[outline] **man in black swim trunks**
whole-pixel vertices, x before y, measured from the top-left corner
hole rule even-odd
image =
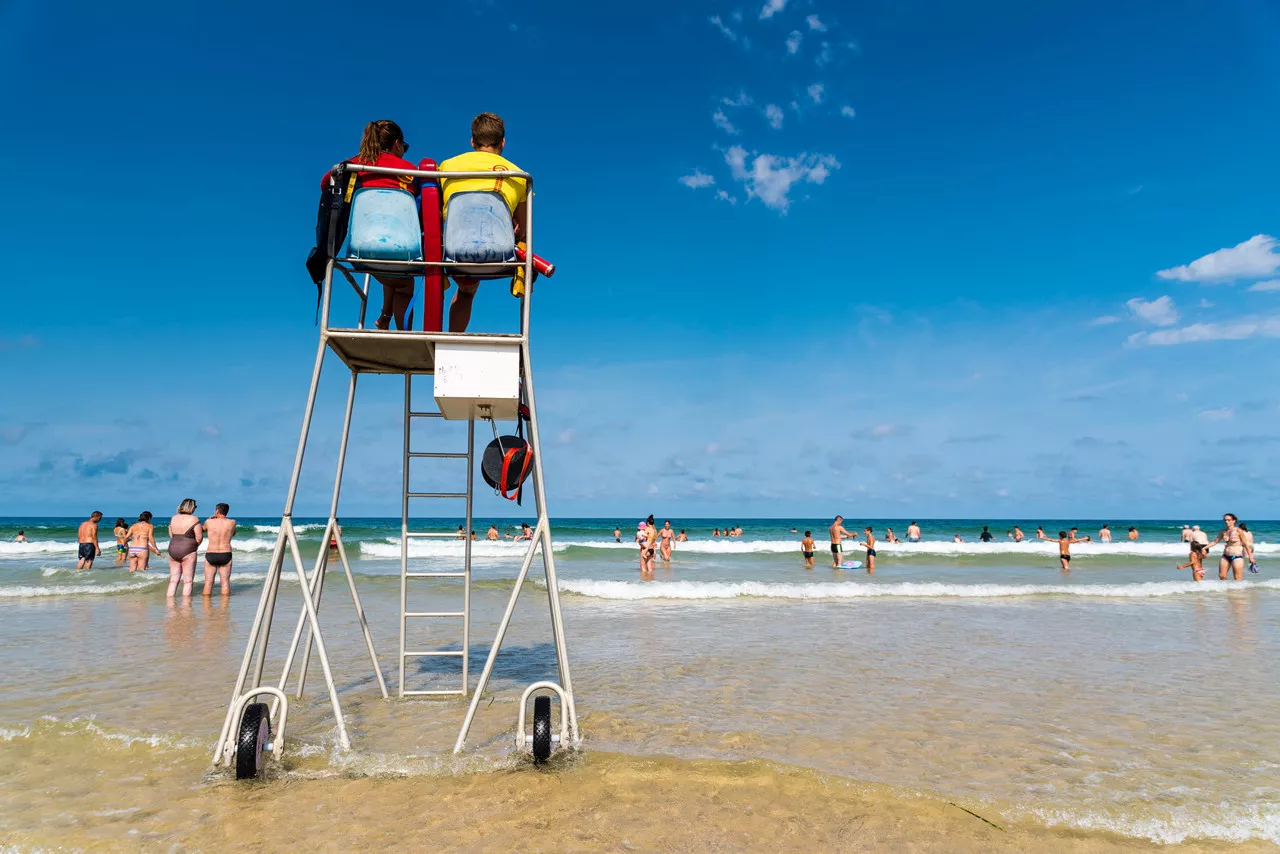
[[[841,568],[842,556],[842,541],[853,536],[842,525],[844,517],[838,514],[829,528],[830,542],[830,546],[833,562],[833,568],[837,569]]]
[[[237,525],[235,520],[228,518],[229,505],[225,503],[218,503],[215,509],[215,515],[207,519],[204,525],[204,531],[208,544],[205,556],[205,582],[203,592],[203,596],[211,596],[215,574],[220,579],[221,594],[227,597],[230,593],[230,577],[233,557],[231,541],[235,534]]]
[[[94,510],[89,519],[79,524],[78,532],[78,558],[77,569],[90,569],[96,557],[100,555],[101,551],[98,540],[98,525],[103,517],[103,512]]]

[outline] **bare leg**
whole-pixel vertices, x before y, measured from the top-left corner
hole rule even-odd
[[[182,573],[182,562],[169,557],[169,567],[170,577],[166,597],[171,599],[175,596]]]
[[[1219,568],[1219,578],[1223,581],[1227,580],[1230,566],[1230,562],[1226,556],[1220,557]]]
[[[230,578],[232,566],[232,561],[228,561],[226,564],[218,568],[218,573],[220,581],[221,594],[225,597],[230,595]]]
[[[1245,560],[1242,556],[1233,558],[1232,565],[1234,580],[1239,581],[1243,581],[1244,568]]]
[[[182,560],[180,564],[183,584],[183,598],[190,598],[193,586],[195,565],[197,556],[193,553]]]
[[[389,329],[393,317],[398,329],[404,330],[409,328],[410,322],[405,316],[414,294],[414,278],[408,277],[375,276],[383,288],[383,301],[380,316],[374,325],[379,329]]]
[[[449,332],[465,332],[470,321],[473,301],[479,282],[473,279],[456,279],[457,289],[450,306],[449,319]]]
[[[875,556],[870,556],[870,554],[867,558],[867,574],[875,574]]]
[[[204,563],[204,585],[202,595],[207,597],[212,595],[212,588],[216,570],[214,566],[206,559]]]

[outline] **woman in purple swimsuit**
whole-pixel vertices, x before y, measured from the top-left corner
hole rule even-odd
[[[168,548],[170,575],[167,597],[171,599],[175,596],[179,580],[183,581],[183,598],[190,598],[192,591],[194,571],[198,546],[203,538],[203,532],[198,518],[194,515],[197,505],[193,499],[188,498],[183,500],[177,509],[177,514],[171,518],[169,525],[170,541]]]

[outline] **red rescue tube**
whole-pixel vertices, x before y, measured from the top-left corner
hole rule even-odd
[[[423,180],[420,186],[423,260],[430,262],[442,262],[442,227],[440,187],[437,181]],[[427,267],[424,278],[423,331],[443,332],[444,282],[443,268],[438,267]],[[418,169],[424,171],[436,171],[437,165],[433,159],[425,158],[420,161]]]
[[[556,269],[556,266],[535,254],[533,257],[533,266],[538,274],[549,278],[553,276]],[[526,261],[526,252],[517,245],[516,252],[517,259],[522,263]]]

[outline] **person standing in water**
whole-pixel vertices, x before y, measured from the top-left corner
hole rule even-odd
[[[865,540],[864,545],[866,552],[866,569],[868,574],[874,574],[877,551],[875,547],[876,541],[871,527],[867,526],[864,530]]]
[[[77,570],[86,569],[91,569],[95,558],[101,554],[101,550],[98,540],[98,526],[103,517],[102,511],[94,510],[89,519],[81,523],[78,528],[78,555]]]
[[[170,578],[166,598],[173,598],[176,594],[179,581],[183,583],[183,598],[191,598],[197,551],[203,536],[203,531],[198,518],[194,515],[197,505],[193,499],[187,498],[181,502],[169,524],[170,541],[168,548]]]
[[[1014,542],[1020,542],[1026,537],[1020,528],[1021,527],[1015,525],[1010,535]]]
[[[816,547],[816,543],[812,538],[812,532],[806,529],[801,544],[801,549],[806,569],[810,569],[814,567],[814,558]]]
[[[1254,563],[1254,556],[1251,544],[1252,536],[1247,540],[1238,525],[1238,518],[1232,513],[1226,513],[1223,517],[1224,527],[1213,541],[1207,546],[1206,551],[1210,550],[1220,542],[1224,543],[1224,550],[1219,563],[1219,578],[1224,581],[1228,579],[1228,573],[1231,573],[1236,581],[1242,581],[1246,562]]]
[[[153,553],[159,556],[161,552],[154,538],[154,527],[152,523],[153,514],[149,511],[143,511],[139,516],[137,521],[128,529],[128,548],[129,572],[146,572],[149,566],[149,557]]]
[[[1107,524],[1103,524],[1099,532],[1099,541],[1103,543],[1110,543],[1112,540],[1111,532]]]
[[[615,527],[613,534],[616,542],[621,543],[621,533],[620,528]]]
[[[1248,568],[1251,573],[1257,573],[1258,571],[1256,560],[1256,551],[1254,547],[1254,536],[1245,523],[1240,523],[1238,527],[1242,533],[1242,537],[1246,546],[1253,557],[1249,563]]]
[[[1192,539],[1189,543],[1190,550],[1188,563],[1176,567],[1179,571],[1187,568],[1191,568],[1193,573],[1193,581],[1198,582],[1202,581],[1204,572],[1203,563],[1204,552],[1202,550],[1202,545]]]
[[[1062,571],[1069,572],[1071,559],[1070,548],[1072,544],[1083,542],[1087,542],[1089,538],[1078,538],[1075,534],[1076,529],[1073,529],[1071,534],[1065,531],[1060,531],[1057,540],[1060,553],[1060,563]]]
[[[984,543],[989,543],[995,539],[994,535],[990,533],[988,525],[984,525],[982,531],[979,536],[979,540]]]
[[[117,518],[113,531],[113,535],[116,541],[116,565],[124,565],[127,558],[128,526],[123,518]]]
[[[220,582],[221,595],[229,596],[233,554],[231,541],[236,532],[237,524],[235,520],[227,517],[229,505],[225,503],[218,503],[215,509],[215,515],[206,520],[204,527],[208,540],[208,546],[205,556],[203,596],[211,596],[215,573]]]
[[[1137,541],[1139,538],[1139,533],[1136,527],[1131,526],[1128,530],[1127,537],[1130,541]]]
[[[686,531],[683,529],[681,529],[675,539],[678,542],[688,542],[688,537]]]
[[[833,568],[840,569],[842,560],[842,541],[853,536],[843,526],[843,516],[837,515],[829,528],[830,546],[833,562]]]
[[[660,551],[661,558],[665,562],[669,562],[671,559],[675,535],[675,532],[672,530],[670,520],[665,520],[663,529],[659,532],[661,540]]]
[[[906,531],[907,542],[920,542],[921,538],[921,531],[916,521],[912,521]]]

